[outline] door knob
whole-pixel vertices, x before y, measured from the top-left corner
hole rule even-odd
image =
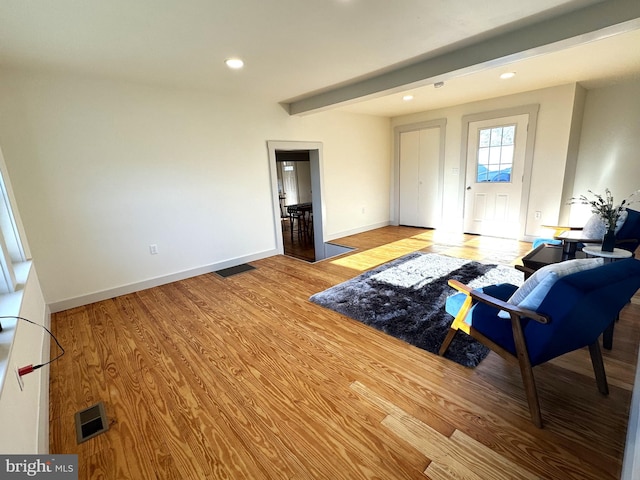
[[[471,186],[467,186],[466,190],[471,190]]]

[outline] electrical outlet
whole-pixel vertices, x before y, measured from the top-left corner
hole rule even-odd
[[[535,214],[535,218],[536,220],[540,220],[542,215],[541,211],[536,211]]]
[[[158,249],[157,244],[153,244],[149,245],[149,250],[151,255],[155,255],[158,254]]]

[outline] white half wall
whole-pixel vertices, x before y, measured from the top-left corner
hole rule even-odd
[[[0,141],[47,304],[67,308],[223,266],[271,255],[276,251],[266,140],[322,141],[324,150],[324,176],[327,216],[325,236],[389,221],[390,146],[389,119],[338,112],[291,118],[279,104],[253,98],[64,75],[0,69]],[[158,254],[150,255],[150,245],[157,245]]]
[[[49,369],[53,367],[49,364],[22,377],[24,381],[24,389],[20,389],[14,367],[21,367],[32,364],[37,365],[49,360],[50,337],[42,328],[20,320],[16,326],[16,333],[8,361],[8,371],[0,393],[0,423],[1,427],[0,444],[0,452],[7,454],[17,453],[46,454],[49,449]],[[24,290],[19,315],[48,328],[50,316],[46,307],[35,268],[32,265]]]

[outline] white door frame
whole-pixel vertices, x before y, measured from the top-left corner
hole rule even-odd
[[[392,218],[391,225],[399,226],[400,208],[400,137],[401,133],[433,128],[440,128],[440,142],[438,184],[437,200],[440,205],[440,217],[436,223],[441,224],[443,203],[444,185],[445,143],[445,132],[447,121],[445,118],[410,124],[401,125],[394,128],[394,148],[393,171],[392,208]]]
[[[468,161],[476,161],[467,158],[469,131],[469,125],[473,122],[489,120],[518,115],[527,114],[529,117],[524,165],[522,190],[521,194],[519,220],[520,226],[519,239],[525,239],[526,226],[533,162],[534,150],[539,103],[521,106],[462,116],[461,146],[460,163],[459,196],[458,201],[462,208],[461,226],[464,225],[464,217],[466,213],[465,197],[467,181],[466,174]]]
[[[321,142],[288,141],[267,141],[271,182],[272,200],[272,207],[274,218],[274,228],[276,249],[279,254],[284,254],[284,248],[282,232],[282,222],[280,214],[280,204],[277,180],[276,151],[289,151],[302,150],[309,151],[312,195],[315,262],[325,258],[324,238],[325,212],[323,185],[323,157],[322,152],[323,146]]]

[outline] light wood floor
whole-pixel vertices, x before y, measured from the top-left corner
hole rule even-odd
[[[365,270],[417,249],[493,262],[509,263],[526,253],[531,244],[472,236],[439,236],[430,231],[400,227],[389,227],[341,239],[338,243],[359,248],[353,254],[313,264],[279,255],[253,263],[255,270],[225,279],[209,274],[55,314],[51,324],[68,353],[51,368],[50,452],[79,454],[80,478],[173,479],[511,479],[615,479],[620,474],[640,330],[640,302],[635,301],[623,310],[614,339],[614,350],[604,352],[611,393],[608,397],[598,394],[587,351],[579,351],[535,369],[545,427],[539,430],[531,423],[518,368],[492,353],[476,369],[468,369],[411,346],[308,301],[310,295],[355,276]],[[73,413],[102,400],[111,421],[110,431],[77,446],[75,438]]]

